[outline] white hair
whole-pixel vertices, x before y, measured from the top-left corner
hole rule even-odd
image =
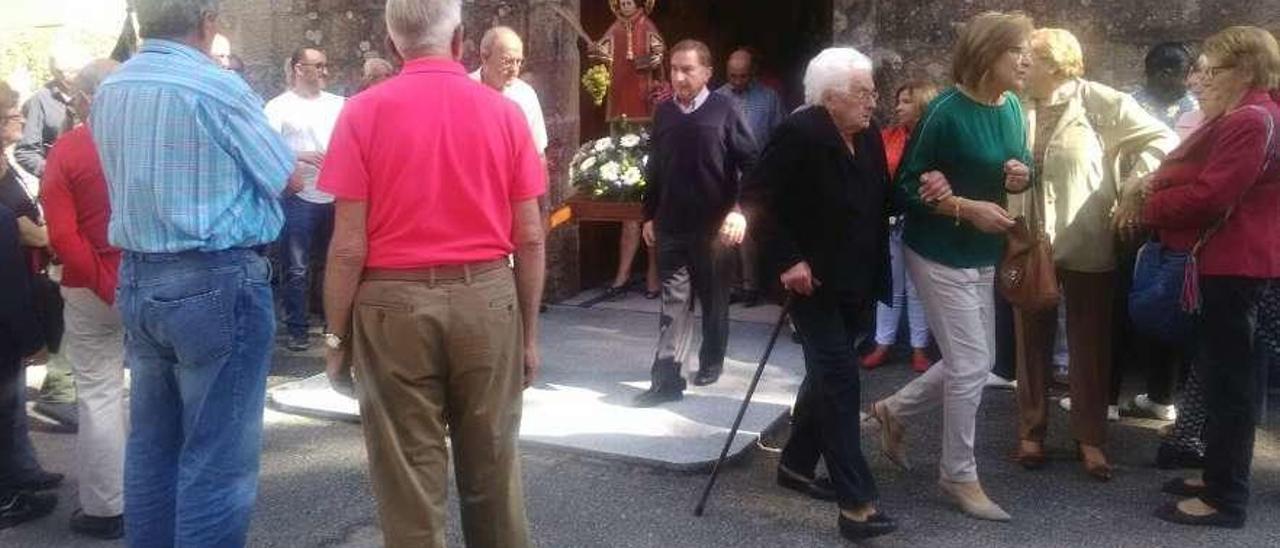
[[[486,31],[481,40],[480,48],[481,56],[487,56],[492,53],[494,46],[500,42],[509,45],[519,45],[523,49],[523,43],[517,32],[512,28],[505,26],[497,26]]]
[[[462,9],[460,0],[387,0],[385,8],[385,17],[389,33],[393,41],[402,54],[417,51],[440,53],[448,51],[454,34],[462,22]]]
[[[825,49],[810,61],[804,76],[805,104],[813,106],[820,105],[829,91],[848,91],[851,79],[856,73],[864,71],[870,73],[873,69],[873,64],[870,58],[853,48],[842,47]]]
[[[139,27],[139,35],[144,38],[157,38],[168,39],[183,38],[198,29],[206,15],[218,15],[220,0],[134,0],[134,6]]]

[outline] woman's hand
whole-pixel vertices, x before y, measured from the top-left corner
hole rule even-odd
[[[1030,182],[1030,168],[1017,159],[1009,159],[1004,166],[1004,170],[1006,178],[1004,185],[1007,192],[1012,193],[1020,193],[1026,190]]]
[[[803,296],[808,296],[812,295],[815,289],[821,286],[821,282],[813,276],[812,272],[807,262],[801,261],[790,268],[780,275],[780,280],[785,291],[790,291]]]
[[[984,233],[997,234],[1006,232],[1015,225],[1015,221],[1004,208],[992,202],[967,200],[962,201],[959,207],[961,218],[971,223],[976,228]]]
[[[1150,177],[1145,177],[1124,187],[1115,210],[1112,221],[1113,229],[1123,242],[1132,242],[1138,239],[1143,231],[1142,215],[1147,195],[1150,191],[1152,183]]]
[[[921,185],[919,189],[919,194],[922,200],[927,204],[934,204],[951,197],[953,194],[949,182],[943,173],[937,170],[933,170],[922,174],[920,178]]]

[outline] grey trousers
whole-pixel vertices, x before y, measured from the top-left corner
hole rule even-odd
[[[714,371],[722,368],[727,345],[729,296],[732,271],[732,249],[720,243],[717,232],[706,233],[674,234],[662,233],[658,235],[658,257],[659,275],[662,282],[662,296],[658,346],[651,371],[653,390],[682,390],[685,385],[680,372],[689,355],[692,343],[695,297],[702,309],[702,340],[699,355],[699,370]]]

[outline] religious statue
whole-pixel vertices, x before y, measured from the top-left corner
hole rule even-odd
[[[610,78],[606,116],[608,122],[622,121],[647,122],[652,117],[653,104],[652,95],[660,88],[657,84],[661,81],[665,43],[655,24],[647,17],[652,11],[655,0],[643,0],[645,5],[642,10],[641,0],[609,0],[611,9],[617,18],[600,40],[591,45],[590,52],[592,59],[608,64],[610,68]]]

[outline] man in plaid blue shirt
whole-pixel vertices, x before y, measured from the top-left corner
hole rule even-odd
[[[125,529],[129,546],[244,546],[256,495],[265,389],[275,327],[268,263],[257,250],[276,239],[284,221],[279,200],[286,187],[297,189],[294,155],[266,121],[261,101],[235,73],[221,69],[208,54],[217,29],[218,0],[136,0],[134,4],[144,47],[99,87],[89,122],[108,182],[111,206],[109,241],[125,251],[120,271],[117,303],[126,329],[126,361],[132,367],[131,426],[125,461]]]
[[[747,49],[737,49],[730,55],[727,65],[728,82],[715,91],[729,98],[737,107],[750,128],[759,150],[763,151],[772,132],[785,118],[786,112],[777,93],[756,79],[756,63],[752,52]],[[742,303],[748,307],[756,306],[761,300],[757,269],[757,244],[749,233],[738,249],[741,278],[740,291],[734,290],[730,303]]]

